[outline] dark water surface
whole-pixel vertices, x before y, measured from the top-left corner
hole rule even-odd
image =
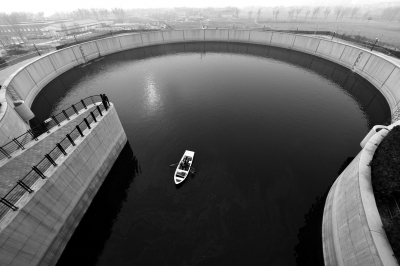
[[[77,67],[63,74],[44,88],[33,103],[33,110],[40,121],[90,95],[105,93],[115,105],[129,141],[64,252],[57,265],[72,265],[77,257],[87,265],[321,265],[322,254],[321,227],[324,194],[337,176],[338,170],[346,159],[357,154],[360,149],[359,143],[373,125],[388,122],[390,114],[389,108],[382,95],[360,76],[340,66],[313,56],[283,49],[255,45],[224,43],[187,43],[142,48],[111,55],[83,67]],[[178,189],[173,182],[174,169],[168,166],[178,161],[186,149],[195,151],[194,167],[199,171]]]

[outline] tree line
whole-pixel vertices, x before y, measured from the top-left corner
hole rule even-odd
[[[289,7],[277,6],[270,8],[258,8],[256,13],[258,22],[261,16],[269,13],[272,15],[272,19],[275,20],[282,19],[282,13],[287,15],[286,19],[290,21],[299,19],[299,15],[302,14],[301,18],[304,20],[331,19],[335,20],[352,19],[362,19],[364,20],[373,18],[388,21],[400,21],[400,6],[383,8],[376,10],[371,10],[359,7],[333,6],[335,7],[325,6],[308,7],[304,6],[296,7]],[[252,19],[253,9],[247,12],[249,19]]]
[[[55,15],[58,19],[68,19],[81,20],[88,19],[105,20],[109,20],[111,15],[114,15],[114,20],[121,22],[125,20],[127,16],[127,12],[124,9],[120,8],[113,8],[109,10],[104,8],[99,9],[93,8],[89,9],[79,9],[69,12],[56,12]]]
[[[14,12],[8,13],[0,12],[0,24],[4,25],[15,24],[23,22],[43,21],[45,20],[44,16],[44,12],[33,13],[27,12]]]

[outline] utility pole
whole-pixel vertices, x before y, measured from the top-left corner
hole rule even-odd
[[[374,44],[371,49],[371,51],[372,51],[378,41],[379,41],[377,37],[376,40]]]
[[[35,48],[39,56],[41,56],[41,55],[35,44],[32,45],[35,47]]]

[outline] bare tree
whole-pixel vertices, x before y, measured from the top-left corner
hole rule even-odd
[[[360,9],[358,7],[354,7],[351,12],[351,18],[354,18],[356,16]]]
[[[123,22],[126,16],[126,14],[124,10],[125,9],[119,8],[114,8],[110,11],[116,16],[118,22]]]
[[[90,10],[92,14],[94,19],[99,20],[99,17],[98,10],[94,8],[91,8]]]
[[[295,9],[290,9],[288,12],[288,16],[291,21],[293,18],[293,14],[294,16]]]
[[[2,21],[7,22],[5,23],[11,26],[13,32],[15,32],[23,41],[23,34],[20,27],[18,27],[21,17],[17,12],[12,12],[11,14],[3,13],[1,13]]]
[[[236,18],[238,18],[240,10],[236,7],[234,9],[234,14]]]
[[[44,12],[39,12],[35,14],[35,20],[42,21],[46,20],[44,18]]]
[[[383,20],[392,21],[396,19],[400,14],[400,7],[387,7],[389,8],[384,8],[382,12],[381,17]]]
[[[276,7],[273,11],[273,16],[276,21],[278,16],[279,15],[280,11],[278,8],[277,8]]]
[[[321,8],[319,7],[315,7],[312,12],[312,18],[317,19],[319,12],[320,14]]]
[[[326,19],[327,19],[328,16],[331,12],[331,8],[330,7],[326,7],[324,11],[325,20]]]
[[[248,13],[248,17],[250,20],[253,12],[254,11],[249,11]]]
[[[98,12],[102,20],[108,20],[108,10],[106,9],[99,9],[99,10]]]
[[[307,20],[307,18],[311,11],[309,9],[308,11],[307,9],[306,14],[305,20]]]
[[[345,7],[340,15],[340,19],[343,19],[343,17],[348,16],[349,16],[352,10],[351,8],[347,7],[346,9]]]
[[[337,21],[340,15],[341,17],[342,12],[343,14],[344,8],[341,6],[336,6],[334,9],[335,17],[336,15],[336,19]]]
[[[263,8],[259,8],[257,12],[257,21],[259,21],[260,13],[261,15],[261,9]]]
[[[301,7],[297,7],[296,9],[295,7],[296,19],[296,21],[299,14],[300,14],[303,8]]]

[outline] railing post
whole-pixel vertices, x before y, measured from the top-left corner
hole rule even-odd
[[[8,157],[6,158],[11,158],[11,156],[7,153],[9,152],[7,152],[1,147],[0,146],[0,151],[6,156]]]
[[[49,154],[46,154],[45,156],[50,162],[53,166],[57,166],[57,163],[53,160]]]
[[[97,123],[97,120],[93,112],[90,112],[91,115],[95,123],[96,121]]]
[[[84,137],[84,135],[82,131],[77,124],[76,128],[82,137]]]
[[[90,125],[86,118],[84,118],[84,120],[88,128],[91,129]]]
[[[32,193],[33,191],[30,187],[26,185],[23,181],[19,180],[17,182],[18,186],[19,185],[29,193]]]
[[[77,115],[79,115],[79,113],[75,107],[76,106],[72,105],[71,106]]]
[[[87,109],[86,105],[82,99],[81,102],[83,105],[85,109]]]
[[[42,122],[41,124],[44,129],[45,129],[48,134],[50,133],[50,132],[45,123],[46,122]]]
[[[61,152],[65,155],[67,155],[66,151],[65,150],[61,145],[62,144],[58,143],[56,145]]]
[[[75,145],[75,144],[73,140],[70,135],[71,134],[66,134],[66,135],[68,139],[71,143],[74,147]]]
[[[21,143],[15,138],[13,140],[19,147],[20,148],[23,150],[25,149]]]
[[[96,107],[100,115],[103,116],[102,112],[99,106],[97,105]]]
[[[43,179],[47,178],[46,177],[36,166],[33,166],[32,169]]]
[[[38,141],[37,137],[34,135],[31,129],[28,129],[28,133],[30,133],[33,138],[37,141]]]
[[[55,117],[55,116],[50,117],[55,121],[58,126],[60,126],[60,124],[56,118]]]
[[[4,198],[1,198],[0,201],[1,202],[6,205],[6,206],[10,208],[14,211],[17,211],[19,208],[14,205]]]
[[[68,120],[70,120],[69,117],[65,111],[66,110],[62,110],[63,113],[67,119]]]

